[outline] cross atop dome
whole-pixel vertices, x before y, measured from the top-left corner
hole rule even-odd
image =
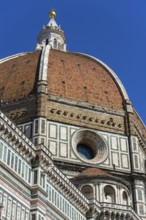
[[[45,26],[43,26],[43,28],[38,37],[38,43],[36,49],[40,49],[46,45],[48,45],[49,44],[52,48],[57,50],[66,51],[66,46],[65,41],[66,39],[63,31],[60,26],[59,27],[55,20],[56,14],[55,10],[53,9],[52,9],[49,14],[50,19],[47,25]]]

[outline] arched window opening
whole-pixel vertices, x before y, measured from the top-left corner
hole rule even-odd
[[[58,39],[54,38],[54,48],[57,49],[57,40]]]
[[[114,191],[113,187],[109,186],[106,186],[104,189],[104,202],[111,203],[115,203],[115,189]]]
[[[88,185],[89,186],[84,186],[81,190],[81,191],[85,197],[89,198],[87,199],[92,199],[93,197],[93,188],[92,187]]]
[[[128,197],[126,192],[123,192],[123,205],[128,205]]]
[[[116,216],[115,212],[112,212],[111,214],[111,218],[112,220],[115,219],[115,214]]]

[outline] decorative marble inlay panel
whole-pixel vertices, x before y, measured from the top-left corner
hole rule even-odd
[[[53,124],[49,124],[49,137],[55,139],[57,138],[57,125]]]
[[[119,167],[120,163],[119,165],[119,154],[117,153],[112,152],[112,160],[114,165],[118,167]]]
[[[83,129],[81,128],[83,127],[74,126],[67,124],[60,123],[49,121],[48,122],[48,126],[49,130],[47,139],[48,145],[49,148],[55,159],[59,159],[60,160],[77,164],[85,163],[89,165],[88,160],[87,162],[81,161],[77,155],[74,152],[72,144],[72,139],[76,132]],[[113,134],[114,133],[109,133],[91,129],[91,131],[92,131],[100,135],[105,141],[107,145],[108,155],[105,161],[98,163],[98,161],[97,160],[97,165],[98,167],[109,168],[113,169],[114,165],[116,169],[121,170],[130,171],[130,164],[129,155],[128,140],[126,136]]]
[[[114,136],[112,136],[111,139],[111,146],[113,150],[118,150],[118,138]]]
[[[121,151],[127,152],[127,140],[124,138],[120,138],[120,141]]]
[[[133,152],[137,152],[138,150],[138,142],[137,137],[132,137],[132,146]]]
[[[128,155],[127,154],[123,154],[121,155],[122,159],[122,167],[125,168],[129,168],[128,157]]]
[[[57,154],[57,142],[55,141],[49,141],[49,149],[54,156],[58,155]]]
[[[136,154],[134,156],[134,167],[135,169],[139,169],[140,168],[139,165],[139,156],[140,155]]]
[[[60,126],[60,130],[59,135],[60,133],[60,139],[63,140],[67,141],[68,137],[68,129],[66,127],[62,126]]]
[[[60,143],[59,155],[62,157],[67,157],[68,154],[67,149],[67,143]]]

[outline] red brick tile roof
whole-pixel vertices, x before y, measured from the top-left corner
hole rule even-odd
[[[123,109],[123,98],[119,88],[117,84],[108,71],[102,64],[87,57],[79,54],[58,51],[52,49],[49,55],[48,74],[47,78],[48,82],[48,93],[65,98],[67,98],[78,101],[83,101],[92,104],[110,108],[119,109]],[[40,57],[41,51],[36,51],[31,53],[30,53],[10,59],[0,64],[0,100],[6,102],[20,99],[36,93],[36,89],[39,71],[40,63]],[[136,112],[134,112],[133,118],[135,122],[140,128],[143,136],[146,138],[146,129]]]
[[[40,54],[40,51],[38,51],[31,53],[27,53],[26,55],[20,56],[17,57],[6,61],[0,64],[0,100],[6,101],[10,101],[25,97],[35,92],[37,77],[38,79],[38,66]]]
[[[112,176],[112,175],[98,168],[88,168],[85,170],[75,177],[75,178],[86,177],[93,177],[102,176],[107,177],[108,176]]]
[[[104,68],[101,64],[94,61],[88,58],[78,54],[62,52],[60,51],[52,50],[49,57],[48,80],[49,85],[48,88],[48,93],[56,95],[63,97],[68,98],[75,100],[82,101],[101,106],[117,109],[123,109],[123,101],[122,96],[118,87],[118,86],[109,73],[107,69]]]
[[[71,53],[67,53],[55,50],[51,50],[49,57],[48,74],[48,92],[51,94],[60,96],[65,98],[69,98],[74,100],[87,102],[92,104],[118,109],[123,109],[122,101],[123,103],[122,96],[117,85],[108,72],[105,68],[96,62],[88,58],[75,54]],[[9,101],[15,100],[29,95],[35,92],[38,77],[39,61],[41,51],[37,51],[32,53],[31,53],[11,59],[0,64],[0,100]]]

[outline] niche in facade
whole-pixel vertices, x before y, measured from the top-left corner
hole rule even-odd
[[[104,191],[104,202],[111,203],[115,203],[116,202],[115,199],[115,191],[113,187],[109,186],[105,186]]]
[[[88,186],[83,186],[81,190],[81,191],[85,197],[87,197],[89,199],[93,199],[93,195],[94,197],[93,192],[93,188],[91,186],[87,185]]]
[[[123,205],[128,205],[128,197],[126,192],[123,192]]]

